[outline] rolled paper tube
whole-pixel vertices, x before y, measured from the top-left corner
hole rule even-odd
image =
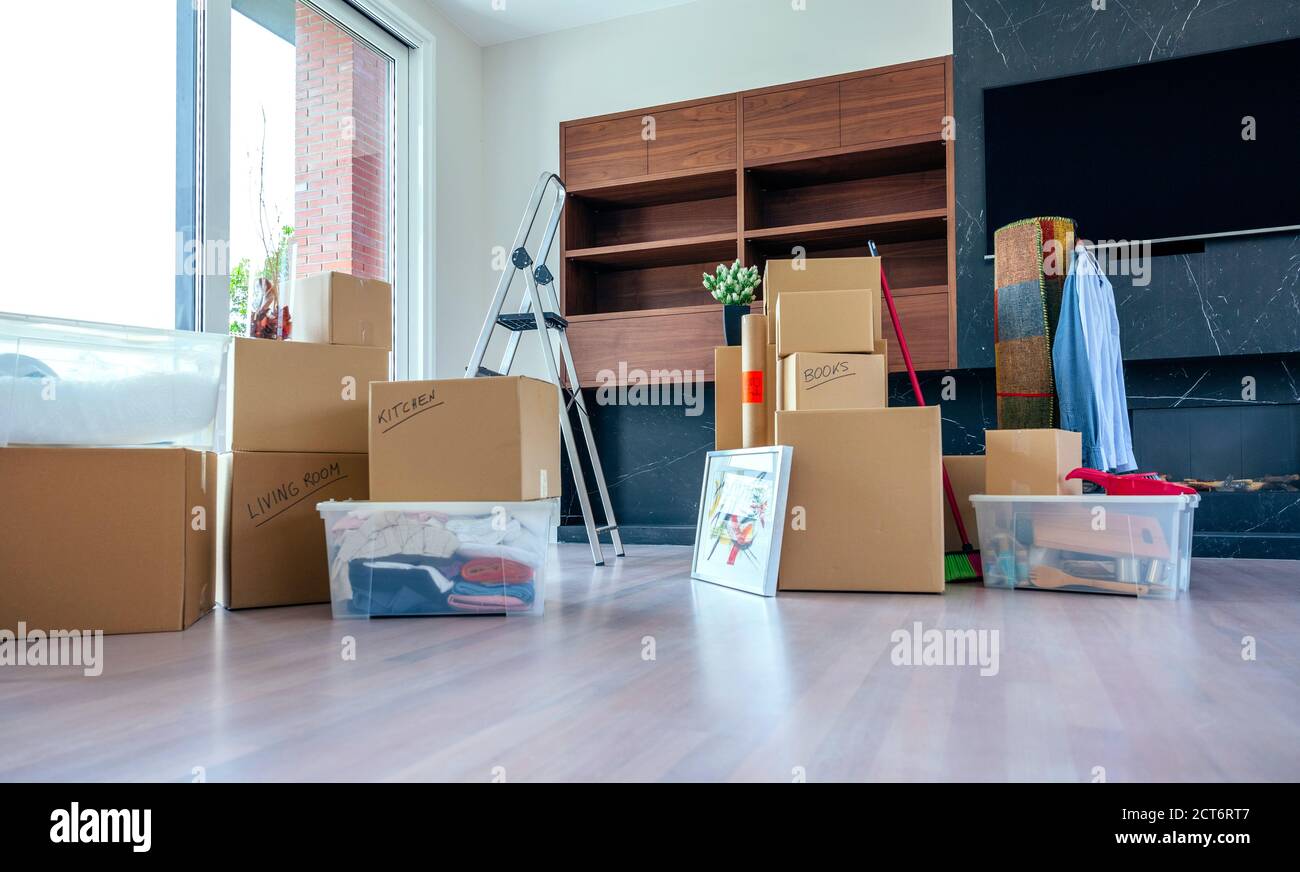
[[[742,339],[741,362],[742,445],[747,448],[768,445],[766,392],[771,388],[764,383],[767,352],[767,317],[761,313],[743,316],[741,333]]]

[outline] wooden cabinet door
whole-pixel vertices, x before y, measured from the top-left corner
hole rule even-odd
[[[937,133],[941,130],[946,103],[946,79],[943,64],[936,64],[846,80],[841,83],[841,140],[845,146]]]
[[[909,294],[901,289],[895,292],[895,304],[906,335],[913,363],[918,371],[950,369],[949,354],[949,321],[948,292]],[[887,309],[882,309],[884,337],[889,341],[890,372],[906,371],[905,365]]]
[[[789,89],[745,97],[743,104],[744,159],[751,161],[838,147],[840,143],[840,123],[839,118],[840,82]]]
[[[649,113],[655,120],[655,134],[649,143],[649,173],[659,173],[712,167],[735,166],[737,151],[736,102],[733,98],[716,102],[660,112]]]
[[[642,118],[638,115],[566,127],[564,140],[566,185],[573,187],[599,182],[635,177],[646,174],[648,163],[648,142],[643,136]]]
[[[640,369],[647,375],[653,370],[678,370],[688,374],[700,369],[706,382],[714,379],[713,349],[725,343],[722,317],[716,305],[700,311],[681,310],[579,318],[570,323],[568,335],[581,387],[599,387],[612,373],[619,384],[626,383],[618,379],[620,362],[626,363],[628,373]],[[607,370],[606,378],[602,380],[602,370]]]

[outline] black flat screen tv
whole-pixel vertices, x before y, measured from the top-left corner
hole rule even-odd
[[[1300,38],[1284,41],[984,90],[986,224],[988,253],[993,253],[993,231],[1013,221],[1034,216],[1064,216],[1077,220],[1080,236],[1093,241],[1182,239],[1300,228]]]

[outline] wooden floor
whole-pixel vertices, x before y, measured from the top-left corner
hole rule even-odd
[[[482,617],[334,622],[326,605],[212,614],[184,633],[108,638],[103,676],[86,679],[78,670],[0,667],[0,780],[191,780],[198,766],[209,781],[254,780],[790,780],[802,772],[811,781],[876,779],[1088,781],[1103,771],[1109,780],[1300,780],[1300,562],[1196,561],[1190,598],[1175,602],[955,586],[945,595],[792,594],[769,600],[688,580],[689,548],[639,546],[619,566],[593,570],[585,545],[561,545],[543,619]],[[917,621],[925,628],[999,630],[1000,671],[984,678],[976,667],[893,665],[890,634]],[[341,658],[342,638],[355,636],[357,660]],[[1241,657],[1244,636],[1256,639],[1256,660]]]

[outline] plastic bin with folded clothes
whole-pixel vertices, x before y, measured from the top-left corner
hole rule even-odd
[[[544,608],[544,585],[550,530],[558,519],[558,498],[521,502],[322,502],[316,506],[325,523],[333,614],[335,618],[472,614],[541,615]]]

